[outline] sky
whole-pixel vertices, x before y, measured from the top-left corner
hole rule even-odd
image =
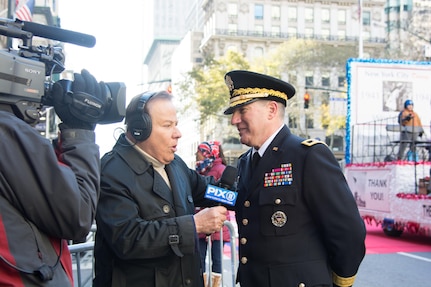
[[[64,51],[66,55],[65,62],[66,69],[76,72],[86,69],[95,76],[98,81],[111,82],[125,82],[127,95],[127,102],[134,96],[142,92],[144,87],[142,81],[145,74],[142,64],[145,56],[144,45],[147,45],[143,27],[144,17],[144,1],[140,0],[117,1],[111,0],[61,0],[59,4],[59,13],[61,28],[95,36],[96,43],[93,49],[72,44],[65,44]],[[115,129],[124,127],[122,123],[106,125],[96,125],[96,141],[99,145],[102,155],[111,149],[120,133]]]

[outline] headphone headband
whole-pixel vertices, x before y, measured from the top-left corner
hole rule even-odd
[[[143,112],[146,104],[156,93],[157,92],[148,91],[146,92],[145,92],[140,96],[136,110],[138,112]]]
[[[145,109],[147,102],[158,92],[148,91],[140,95],[139,100],[137,104],[135,112],[133,112],[130,120],[128,123],[128,129],[136,140],[140,142],[145,140],[149,137],[151,133],[152,127],[151,117]]]

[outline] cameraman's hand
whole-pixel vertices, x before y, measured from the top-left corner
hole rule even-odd
[[[67,80],[61,80],[54,83],[52,93],[54,109],[57,114],[62,121],[60,125],[60,129],[64,129],[68,128],[94,130],[97,123],[103,116],[108,103],[107,88],[103,82],[98,83],[94,77],[87,70],[83,69],[80,74],[76,73],[74,75],[75,80],[71,82]]]

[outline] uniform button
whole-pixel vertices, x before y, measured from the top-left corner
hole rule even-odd
[[[163,208],[163,212],[167,214],[168,213],[170,212],[170,208],[169,205],[164,205]]]
[[[301,283],[297,286],[300,287],[304,287],[307,286],[303,283]]]
[[[243,245],[245,245],[247,243],[247,239],[243,237],[243,238],[240,239],[240,243]]]
[[[244,264],[246,264],[248,260],[247,257],[242,257],[241,259],[241,263]]]
[[[275,201],[275,204],[279,205],[281,203],[281,199],[277,198]]]
[[[242,222],[242,223],[245,227],[248,223],[248,219],[243,219]]]
[[[185,282],[186,285],[191,285],[191,279],[186,279]]]
[[[250,200],[249,202],[248,200],[244,202],[244,207],[250,207]]]

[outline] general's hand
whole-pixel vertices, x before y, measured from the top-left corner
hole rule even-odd
[[[60,128],[70,128],[94,130],[97,122],[103,117],[105,109],[108,103],[107,90],[105,84],[102,82],[98,83],[93,75],[92,76],[85,68],[80,74],[76,73],[74,75],[75,78],[73,82],[66,80],[57,81],[53,86],[53,103],[55,111],[63,123],[60,126]]]
[[[223,225],[224,221],[227,220],[228,211],[225,207],[221,206],[215,206],[217,207],[206,208],[199,212],[194,215],[194,219],[197,233],[211,234],[215,232],[220,230]]]

